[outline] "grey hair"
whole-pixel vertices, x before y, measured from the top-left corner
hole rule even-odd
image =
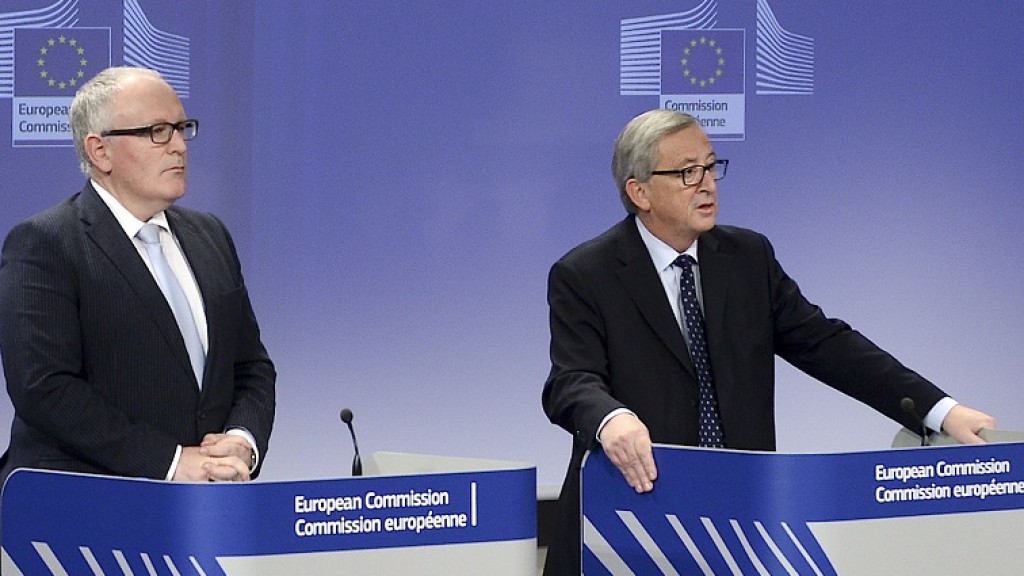
[[[112,99],[121,89],[126,79],[142,75],[162,78],[157,72],[149,69],[133,67],[110,67],[103,70],[80,87],[75,96],[71,105],[69,114],[73,138],[81,170],[90,177],[94,168],[85,147],[85,139],[90,134],[99,134],[104,130],[109,129],[112,115],[111,104]]]
[[[634,118],[625,126],[615,142],[612,164],[612,175],[618,187],[621,201],[628,214],[636,214],[636,207],[630,199],[626,191],[626,182],[632,178],[645,183],[649,179],[658,159],[658,146],[662,138],[697,124],[697,120],[693,116],[676,111],[656,109],[644,113]]]

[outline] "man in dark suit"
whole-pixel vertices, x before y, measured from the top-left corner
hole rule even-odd
[[[0,263],[0,347],[8,390],[15,410],[9,449],[2,458],[0,482],[19,466],[184,481],[246,481],[256,476],[267,450],[275,409],[275,370],[262,343],[231,236],[217,217],[173,205],[186,192],[187,144],[198,132],[198,121],[187,119],[181,102],[171,86],[152,70],[110,67],[82,86],[71,105],[70,120],[80,164],[90,179],[80,193],[16,226],[6,238]],[[144,229],[152,231],[150,246],[146,246]]]
[[[543,391],[543,406],[550,420],[573,434],[573,451],[558,505],[557,523],[546,561],[545,575],[580,574],[579,477],[585,451],[600,446],[638,493],[652,490],[657,474],[651,442],[748,450],[775,450],[774,355],[780,356],[804,372],[911,428],[918,424],[900,408],[903,397],[913,398],[930,429],[944,429],[961,442],[980,443],[979,430],[995,426],[992,417],[961,405],[840,320],[830,319],[803,297],[796,283],[783,272],[766,237],[749,230],[717,224],[717,180],[724,177],[728,162],[717,158],[710,141],[693,116],[659,109],[633,118],[616,141],[612,168],[628,217],[601,235],[572,250],[550,269],[549,292],[552,368]]]

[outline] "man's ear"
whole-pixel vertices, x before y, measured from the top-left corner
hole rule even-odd
[[[94,168],[100,172],[108,174],[111,170],[110,150],[103,138],[95,134],[88,134],[84,141],[84,148]]]
[[[625,188],[626,193],[634,205],[640,211],[646,211],[650,209],[650,202],[648,196],[648,189],[647,185],[633,178],[626,181]]]

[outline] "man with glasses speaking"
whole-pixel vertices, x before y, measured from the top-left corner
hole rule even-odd
[[[557,521],[545,568],[545,575],[580,574],[580,465],[586,450],[600,446],[636,492],[652,491],[657,475],[651,442],[748,450],[776,449],[774,414],[774,359],[777,355],[813,377],[915,430],[920,426],[901,406],[904,397],[912,399],[929,429],[944,430],[963,443],[980,443],[979,430],[995,426],[992,417],[961,405],[841,321],[827,318],[783,271],[766,237],[749,230],[716,224],[719,180],[725,177],[729,162],[717,157],[711,142],[693,117],[674,111],[654,110],[629,121],[615,143],[612,170],[627,217],[606,232],[570,251],[551,268],[548,286],[552,367],[541,398],[549,420],[573,434],[573,451],[558,506]]]
[[[89,179],[80,193],[16,226],[5,239],[0,266],[0,349],[7,386],[15,412],[9,448],[1,460],[0,483],[16,468],[25,467],[185,481],[246,481],[256,476],[266,453],[275,410],[275,369],[263,345],[231,237],[221,221],[213,216],[173,205],[186,193],[187,143],[198,135],[199,121],[188,118],[174,89],[152,70],[117,67],[105,69],[78,90],[70,110],[73,137],[81,167]]]

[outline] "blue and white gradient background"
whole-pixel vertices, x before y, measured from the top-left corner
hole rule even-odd
[[[263,479],[312,479],[347,475],[352,451],[338,411],[351,407],[364,454],[378,449],[536,462],[540,486],[559,484],[570,449],[570,436],[548,423],[540,407],[540,390],[548,371],[546,277],[549,266],[568,249],[608,228],[624,215],[609,173],[612,142],[628,118],[658,105],[658,96],[620,95],[619,22],[625,19],[690,11],[699,1],[485,3],[453,0],[441,6],[408,0],[365,3],[267,0],[259,3],[137,0],[154,27],[190,38],[191,73],[186,111],[203,122],[199,138],[190,144],[190,194],[182,203],[221,215],[236,236],[254,304],[278,371],[279,412]],[[746,139],[716,143],[718,155],[731,160],[729,176],[720,184],[720,222],[750,227],[769,235],[785,268],[829,315],[841,317],[963,402],[991,412],[1003,428],[1024,429],[1024,353],[1024,199],[1024,35],[1024,4],[1016,0],[926,2],[769,0],[780,26],[814,41],[814,93],[795,97],[756,94],[756,0],[718,1],[716,28],[746,29]],[[888,446],[897,425],[780,363],[778,383],[779,448],[790,452],[872,450]],[[0,98],[0,169],[4,182],[0,232],[80,189],[82,182],[72,148],[11,148],[9,99]],[[112,27],[111,59],[123,63],[121,8],[118,2],[78,0],[79,25]],[[43,9],[47,0],[6,0],[0,11]],[[0,444],[6,444],[13,408],[0,402]]]

